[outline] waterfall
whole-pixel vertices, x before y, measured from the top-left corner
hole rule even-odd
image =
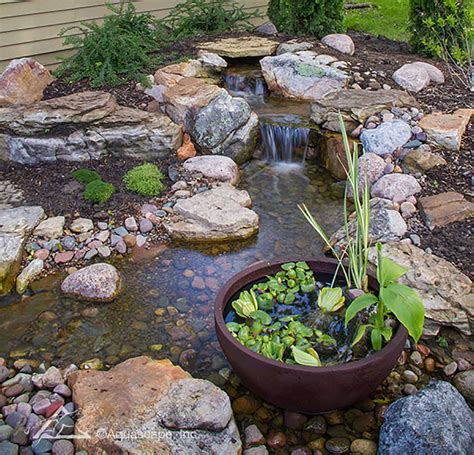
[[[294,162],[296,161],[303,162],[305,157],[309,139],[310,129],[306,127],[291,126],[264,122],[260,122],[261,140],[261,146],[266,160],[274,162]],[[300,151],[302,156],[297,158],[297,151]]]
[[[261,75],[250,74],[234,73],[229,72],[225,74],[224,79],[225,86],[228,91],[232,93],[239,94],[244,94],[256,96],[264,96],[267,92],[265,81]]]

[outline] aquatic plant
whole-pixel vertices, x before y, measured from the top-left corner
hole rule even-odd
[[[113,184],[105,182],[101,180],[93,180],[87,184],[84,192],[83,196],[85,200],[94,203],[104,203],[108,201],[116,191],[115,187]]]
[[[156,165],[149,163],[145,163],[134,167],[127,172],[123,178],[123,181],[127,189],[140,195],[148,197],[157,196],[162,192],[165,187],[163,181],[165,177]]]
[[[383,341],[389,342],[392,337],[392,328],[384,323],[388,314],[393,314],[400,323],[405,327],[412,338],[417,342],[421,336],[424,323],[424,305],[418,294],[408,286],[398,283],[398,279],[402,277],[408,270],[386,257],[382,256],[382,244],[377,242],[377,280],[379,284],[378,296],[370,293],[363,294],[355,299],[345,311],[345,326],[355,317],[357,313],[374,305],[377,311],[369,319],[369,324],[360,325],[352,345],[359,342],[363,337],[366,331],[370,329],[372,348],[377,351],[381,349]]]

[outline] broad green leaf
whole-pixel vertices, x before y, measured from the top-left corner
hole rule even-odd
[[[295,264],[294,262],[291,262],[283,264],[282,263],[281,268],[286,271],[287,271],[295,268]]]
[[[294,346],[291,347],[291,348],[294,360],[299,364],[301,365],[308,366],[312,366],[316,367],[321,366],[321,363],[319,359],[308,353],[303,351],[300,349]]]
[[[272,318],[271,320],[271,316],[266,313],[267,312],[260,310],[259,310],[252,312],[249,316],[256,321],[257,321],[264,325],[268,325],[271,324]]]
[[[318,296],[318,305],[323,311],[328,312],[333,312],[337,311],[344,305],[345,299],[342,294],[342,289],[338,287],[334,288],[324,287],[320,292]]]
[[[380,297],[387,309],[393,313],[401,324],[405,326],[409,333],[415,341],[419,340],[422,334],[424,321],[424,306],[422,300],[416,292],[408,286],[400,284],[391,284],[380,290]]]
[[[285,322],[285,323],[294,321],[294,320],[299,318],[301,316],[299,315],[289,315],[287,316],[282,317],[279,319],[281,322]]]
[[[394,283],[406,273],[410,269],[401,266],[392,260],[386,257],[381,257],[381,273],[379,279],[379,283],[382,288],[392,283]]]
[[[240,330],[241,324],[234,322],[230,322],[226,324],[226,326],[230,332],[237,332]]]
[[[296,263],[296,267],[297,267],[304,270],[309,270],[309,267],[307,263],[302,261]]]
[[[250,314],[257,310],[258,310],[258,302],[255,293],[252,289],[251,291],[242,291],[238,299],[232,302],[232,306],[235,310],[238,315],[244,318],[248,318]]]
[[[378,302],[377,297],[372,294],[363,294],[352,301],[346,311],[345,316],[345,325],[347,325],[355,316],[359,312]]]
[[[284,298],[284,303],[290,305],[288,304],[292,304],[295,300],[295,296],[294,293],[288,292],[286,295],[285,300]]]
[[[314,279],[311,278],[310,280],[306,280],[302,281],[300,286],[303,293],[308,293],[313,292],[315,288],[315,284]]]
[[[273,307],[273,297],[270,293],[266,292],[262,294],[257,296],[257,300],[259,308],[259,309],[268,311],[272,309]]]
[[[363,337],[369,325],[364,324],[366,325],[360,325],[358,329],[355,337],[351,345],[351,347],[352,347],[360,341]]]
[[[384,327],[384,328],[380,330],[381,334],[386,342],[388,343],[391,340],[392,336],[392,332],[393,332],[391,327]]]
[[[381,350],[382,346],[382,337],[381,333],[378,328],[373,328],[371,332],[371,338],[372,346],[375,351],[377,351]]]

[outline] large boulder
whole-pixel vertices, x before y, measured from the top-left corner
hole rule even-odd
[[[239,167],[231,158],[224,156],[217,156],[206,155],[202,156],[196,156],[185,161],[183,165],[183,169],[191,173],[200,173],[205,177],[228,183],[235,185],[238,183],[239,177]]]
[[[417,180],[413,176],[405,174],[394,173],[385,175],[376,181],[371,188],[371,197],[378,197],[388,199],[400,203],[406,200],[411,196],[413,196],[421,191],[421,187]]]
[[[349,55],[353,55],[355,51],[355,46],[353,41],[349,35],[343,34],[331,34],[324,36],[321,40],[322,44],[323,44],[340,52]]]
[[[105,302],[109,302],[115,299],[121,290],[121,278],[119,272],[114,266],[104,263],[99,263],[87,266],[74,272],[64,279],[61,285],[61,290],[65,295],[87,301]]]
[[[237,190],[229,184],[224,184],[205,192],[199,193],[190,198],[178,200],[174,207],[175,212],[180,218],[170,220],[165,223],[165,228],[173,239],[194,242],[240,240],[248,238],[257,232],[259,220],[258,216],[251,208],[251,199],[246,191]]]
[[[75,94],[36,103],[27,107],[7,108],[0,109],[0,158],[26,164],[34,164],[59,160],[76,161],[85,161],[99,158],[107,154],[122,156],[145,160],[150,159],[166,158],[180,147],[182,140],[182,129],[162,113],[150,113],[137,109],[118,106],[112,94],[99,92],[81,92]]]
[[[312,109],[311,120],[325,128],[334,131],[340,131],[339,116],[341,112],[346,129],[349,131],[364,123],[369,117],[378,114],[384,109],[389,110],[395,107],[417,107],[418,103],[411,95],[403,91],[397,90],[381,90],[371,91],[350,89],[343,91],[337,91],[330,93],[312,104]]]
[[[233,417],[229,398],[225,393],[208,381],[191,378],[189,374],[168,360],[153,360],[147,357],[138,357],[125,361],[106,372],[90,370],[73,372],[67,380],[72,389],[74,402],[81,411],[75,425],[76,436],[89,434],[90,438],[76,438],[75,443],[77,451],[84,450],[91,455],[107,453],[202,454],[219,454],[236,455],[241,453],[241,443],[239,433]],[[119,434],[131,436],[121,438]]]
[[[370,217],[369,240],[370,244],[374,244],[377,242],[386,243],[400,240],[407,233],[407,225],[405,221],[391,201],[383,199],[375,198],[370,200]],[[346,228],[342,225],[330,238],[330,242],[336,251],[344,251],[347,245],[346,240]],[[350,236],[354,236],[357,228],[357,222],[354,212],[349,218],[348,231]],[[323,250],[328,251],[327,245]]]
[[[394,81],[404,89],[416,93],[428,86],[431,82],[439,84],[440,83],[444,83],[444,75],[439,69],[432,65],[424,62],[415,62],[413,63],[405,64],[396,71],[393,75]]]
[[[42,99],[44,90],[54,79],[50,72],[42,65],[31,58],[13,59],[0,76],[0,106],[17,105],[24,105],[31,104]]]
[[[376,128],[372,129],[364,129],[360,135],[360,139],[363,145],[365,152],[372,153],[379,155],[387,155],[391,154],[398,149],[402,147],[410,140],[412,134],[410,126],[405,122],[401,120],[391,120],[383,123]]]
[[[278,42],[264,37],[254,36],[243,36],[245,37],[226,38],[199,44],[199,48],[216,54],[222,57],[238,58],[251,57],[260,57],[272,55],[275,53],[279,44]]]
[[[419,125],[427,135],[428,142],[434,145],[448,150],[455,151],[460,150],[462,137],[473,113],[474,109],[459,109],[452,114],[436,113],[427,115],[420,120]]]
[[[332,91],[342,90],[347,86],[349,79],[348,75],[344,72],[329,65],[337,59],[328,58],[311,51],[303,51],[295,53],[286,53],[273,57],[265,57],[260,62],[264,78],[270,91],[282,96],[293,99],[314,101],[320,99]]]
[[[378,455],[398,455],[402,454],[419,455],[436,455],[457,454],[461,455],[471,453],[474,436],[474,424],[473,413],[461,395],[449,382],[437,381],[431,383],[416,395],[402,398],[396,401],[389,406],[384,415],[384,422],[381,428],[378,451]]]
[[[437,335],[441,326],[453,327],[468,335],[472,335],[472,319],[474,315],[474,297],[471,280],[448,261],[433,254],[429,254],[413,245],[397,243],[389,243],[383,246],[383,255],[387,256],[397,263],[408,268],[408,272],[400,279],[401,283],[406,284],[416,290],[422,299],[425,307],[425,322],[424,335],[429,336]],[[377,258],[376,248],[372,248],[369,254],[370,261],[375,265]]]

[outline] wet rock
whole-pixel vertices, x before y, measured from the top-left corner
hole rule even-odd
[[[374,129],[364,129],[360,135],[360,139],[363,145],[365,152],[370,153],[374,153],[378,155],[389,155],[401,147],[410,140],[412,134],[410,126],[402,120],[393,120],[393,121],[383,123]]]
[[[364,439],[356,439],[351,443],[350,450],[351,452],[360,454],[361,455],[377,455],[377,446],[376,442],[370,440]]]
[[[232,406],[235,413],[240,414],[245,414],[250,415],[254,414],[260,405],[260,403],[256,399],[249,395],[244,395],[233,401]]]
[[[353,41],[349,35],[343,34],[331,34],[324,36],[321,40],[322,44],[323,44],[340,52],[349,55],[353,55],[355,51],[355,46]]]
[[[284,418],[285,426],[289,428],[297,430],[302,428],[306,422],[307,421],[307,417],[302,414],[296,412],[284,410]]]
[[[458,390],[471,405],[474,404],[474,369],[469,370],[457,373],[453,380],[453,383]]]
[[[102,263],[98,263],[83,268],[69,275],[61,284],[61,290],[67,295],[89,301],[97,301],[108,302],[114,300],[121,290],[121,281],[119,273],[115,267],[109,264]]]
[[[285,433],[281,432],[272,432],[267,438],[267,444],[270,448],[275,450],[283,448],[286,446],[287,440]]]
[[[199,44],[199,48],[216,54],[222,57],[238,58],[249,57],[261,57],[271,55],[275,53],[279,43],[264,37],[252,36],[243,36],[245,37],[227,38],[219,39],[212,42],[204,43]]]
[[[420,209],[423,218],[427,225],[431,230],[437,227],[442,227],[454,222],[463,220],[470,217],[474,214],[474,203],[466,200],[463,194],[452,192],[445,192],[434,195],[423,197],[419,199]]]
[[[39,259],[34,259],[26,266],[18,276],[16,282],[16,287],[17,293],[22,294],[27,288],[30,282],[34,280],[43,270],[44,264],[43,260]]]
[[[282,54],[274,57],[265,57],[260,62],[262,68],[262,72],[270,91],[276,94],[293,99],[314,101],[320,99],[332,91],[344,89],[349,82],[349,78],[346,73],[318,61],[318,56],[315,52],[309,51],[302,51],[304,52]]]
[[[451,114],[435,113],[424,116],[418,124],[426,133],[428,142],[448,150],[456,151],[460,149],[462,137],[474,111],[473,109],[459,109]]]
[[[190,241],[215,241],[244,239],[253,235],[258,229],[258,215],[248,208],[251,202],[247,192],[237,190],[230,185],[223,185],[197,194],[190,198],[178,200],[174,208],[175,212],[182,217],[182,221],[166,220],[164,225],[169,234],[175,239]]]
[[[391,404],[385,413],[384,422],[381,428],[379,444],[379,453],[390,455],[406,453],[417,455],[427,454],[468,453],[472,444],[472,430],[474,423],[472,413],[463,398],[455,388],[447,382],[438,381],[430,384],[416,395],[400,399]]]
[[[88,371],[80,371],[72,374],[68,382],[72,389],[75,403],[82,410],[75,426],[76,435],[85,430],[92,435],[91,439],[76,440],[76,450],[113,452],[154,453],[216,453],[237,454],[242,450],[239,434],[233,418],[229,414],[230,405],[226,407],[222,398],[225,394],[214,386],[207,385],[207,381],[198,380],[199,385],[188,387],[194,381],[184,370],[171,364],[168,360],[153,360],[146,357],[138,357],[119,364],[108,372]],[[106,428],[110,431],[124,431],[139,428],[143,431],[159,431],[164,436],[159,438],[100,439],[97,435],[97,429]],[[174,403],[182,403],[189,411],[184,415]],[[187,431],[193,431],[195,437],[189,438],[184,436]],[[211,415],[200,412],[206,409],[216,411]],[[205,388],[210,394],[202,394],[202,384],[206,384]],[[208,426],[221,429],[216,431],[207,431]],[[173,424],[173,430],[167,427],[166,422]],[[200,391],[194,397],[191,389]],[[218,423],[217,415],[223,419]],[[196,407],[189,406],[193,402]],[[182,425],[186,430],[179,429]],[[122,400],[125,395],[128,399]]]
[[[315,434],[319,434],[321,435],[325,433],[326,433],[327,425],[325,420],[323,416],[317,416],[312,418],[304,425],[304,430]]]
[[[3,455],[18,455],[19,451],[19,446],[9,441],[3,441],[1,442],[0,443],[0,453]]]
[[[265,444],[265,438],[258,427],[257,426],[253,424],[246,427],[244,432],[245,436],[245,448],[249,448],[251,447]]]
[[[184,163],[183,168],[190,173],[200,173],[205,177],[228,183],[235,185],[238,183],[239,177],[239,167],[231,158],[224,156],[215,156],[203,155],[205,156],[200,156],[189,159]]]
[[[383,246],[383,254],[402,266],[406,267],[409,271],[398,281],[416,290],[422,299],[425,307],[425,319],[424,336],[431,336],[437,335],[441,326],[455,327],[467,335],[472,335],[469,320],[472,316],[472,284],[470,279],[449,262],[433,254],[429,254],[414,245],[390,243]],[[376,250],[372,247],[369,253],[369,259],[372,263],[376,263]],[[419,364],[423,365],[423,360],[418,352],[414,351],[419,357]]]
[[[42,65],[33,59],[29,58],[13,59],[0,76],[0,106],[15,105],[24,105],[31,104],[42,99],[44,90],[54,79],[50,72]]]
[[[72,442],[68,440],[57,440],[53,443],[52,450],[52,455],[74,455],[75,451],[74,450],[74,446]]]
[[[48,218],[40,223],[35,229],[33,234],[36,236],[42,237],[50,239],[54,238],[55,239],[63,235],[63,230],[65,222],[65,216],[57,216]]]
[[[378,197],[391,200],[399,203],[416,194],[421,191],[421,187],[417,180],[413,176],[405,174],[389,174],[381,177],[371,188],[371,197]]]
[[[426,87],[432,82],[437,83],[444,83],[444,75],[438,68],[424,62],[416,62],[412,63],[406,64],[401,67],[392,75],[395,82],[406,90],[417,93]]]
[[[351,444],[349,439],[345,438],[338,437],[336,438],[332,438],[327,441],[325,447],[328,452],[332,454],[338,454],[336,455],[349,453]]]

